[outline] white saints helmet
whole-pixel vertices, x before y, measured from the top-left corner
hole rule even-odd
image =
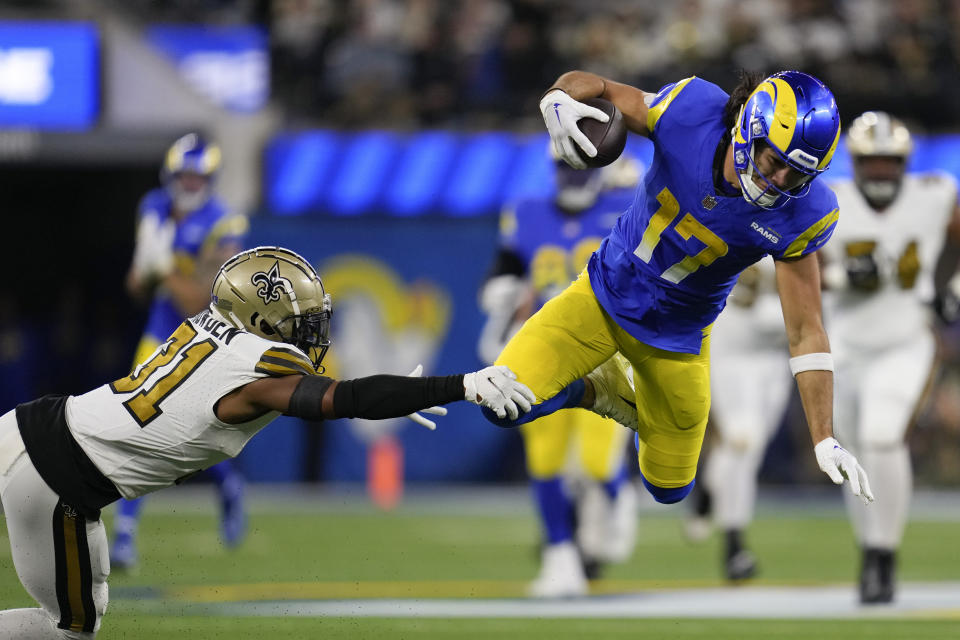
[[[220,269],[213,283],[211,307],[231,325],[270,340],[294,345],[309,355],[317,370],[330,344],[329,333],[332,308],[330,295],[325,293],[322,283],[315,270],[303,257],[285,248],[263,246],[244,251],[227,260]]]
[[[912,137],[907,127],[898,119],[884,112],[878,111],[867,111],[855,119],[850,126],[846,141],[848,150],[853,160],[855,179],[856,184],[868,201],[877,206],[884,206],[893,201],[899,191],[908,160],[913,148]],[[868,163],[870,158],[885,158],[896,161],[882,166]]]

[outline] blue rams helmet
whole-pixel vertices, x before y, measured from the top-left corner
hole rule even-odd
[[[732,132],[734,151],[734,164],[738,174],[744,198],[751,203],[764,208],[773,208],[786,203],[789,199],[803,197],[808,192],[812,180],[828,168],[840,137],[840,119],[834,95],[822,82],[810,75],[799,71],[783,71],[766,78],[752,93],[742,108]],[[757,168],[756,160],[762,149],[770,147],[793,172],[794,178],[786,189],[781,189],[768,180]],[[758,175],[763,185],[758,185],[755,179]]]
[[[199,208],[204,205],[211,195],[210,183],[215,177],[221,165],[221,152],[219,146],[206,140],[197,133],[190,133],[181,137],[170,147],[165,156],[161,172],[161,181],[167,189],[179,209],[188,212]],[[185,185],[175,178],[183,174],[191,174],[207,179],[200,185]]]

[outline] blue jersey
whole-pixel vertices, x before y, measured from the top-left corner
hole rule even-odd
[[[674,352],[699,353],[704,330],[717,318],[740,271],[769,253],[776,259],[801,257],[821,247],[834,231],[839,214],[836,196],[825,184],[815,180],[805,198],[791,200],[778,209],[768,210],[750,204],[740,195],[718,196],[714,184],[714,158],[725,132],[721,117],[729,96],[716,85],[694,77],[663,87],[649,108],[647,125],[654,145],[653,162],[637,190],[632,204],[590,260],[589,268],[591,284],[600,304],[622,328],[643,343]]]
[[[245,216],[230,214],[223,203],[215,197],[211,197],[203,206],[189,213],[177,223],[173,244],[175,269],[181,274],[192,275],[195,269],[197,258],[210,247],[216,247],[229,242],[240,244],[249,227]],[[185,318],[169,295],[160,288],[151,304],[145,334],[161,342],[165,340],[175,331]],[[161,224],[172,215],[172,200],[165,188],[157,188],[147,193],[140,202],[138,209],[138,221],[148,216],[155,216]]]
[[[601,193],[593,206],[575,214],[565,213],[556,206],[552,198],[523,200],[501,216],[501,245],[516,254],[520,259],[536,293],[538,307],[568,286],[586,266],[591,255],[610,232],[617,219],[634,199],[631,189],[616,189]]]

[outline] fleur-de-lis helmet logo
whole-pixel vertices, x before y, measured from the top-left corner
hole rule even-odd
[[[281,293],[292,295],[294,291],[293,286],[290,280],[279,275],[279,261],[276,262],[268,272],[261,271],[254,274],[251,278],[251,283],[257,286],[257,295],[267,303],[280,300]]]

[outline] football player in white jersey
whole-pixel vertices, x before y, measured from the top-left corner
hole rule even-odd
[[[792,383],[788,365],[788,346],[775,279],[775,267],[771,258],[765,258],[741,273],[724,310],[714,324],[711,349],[712,387],[711,424],[716,427],[715,439],[705,464],[705,483],[710,497],[713,522],[723,530],[725,539],[724,570],[727,579],[736,581],[752,577],[756,571],[756,560],[744,543],[744,531],[752,520],[756,498],[757,476],[767,444],[775,433],[788,402]]]
[[[876,502],[868,508],[848,502],[849,513],[862,553],[860,600],[867,604],[893,601],[895,556],[906,523],[912,483],[911,462],[904,438],[934,371],[936,346],[929,311],[936,289],[955,269],[954,251],[943,252],[945,245],[960,246],[960,216],[957,207],[957,184],[948,174],[907,174],[905,170],[912,147],[911,133],[900,121],[883,112],[865,112],[851,124],[846,142],[854,163],[854,179],[833,184],[842,214],[832,241],[823,251],[827,320],[836,361],[836,425],[847,430],[846,437],[875,486]]]
[[[313,267],[296,253],[277,247],[260,247],[237,254],[222,266],[214,282],[210,308],[184,322],[162,345],[127,376],[78,396],[48,396],[26,403],[0,417],[0,490],[15,567],[21,582],[41,607],[0,611],[0,639],[94,638],[107,605],[108,549],[100,509],[121,497],[131,499],[172,485],[241,451],[246,442],[281,413],[313,420],[344,417],[379,419],[408,415],[422,424],[433,425],[416,411],[446,412],[434,406],[465,399],[511,419],[528,410],[535,396],[505,367],[491,367],[463,375],[420,378],[419,369],[408,377],[380,375],[340,382],[317,374],[327,348],[331,303]]]

